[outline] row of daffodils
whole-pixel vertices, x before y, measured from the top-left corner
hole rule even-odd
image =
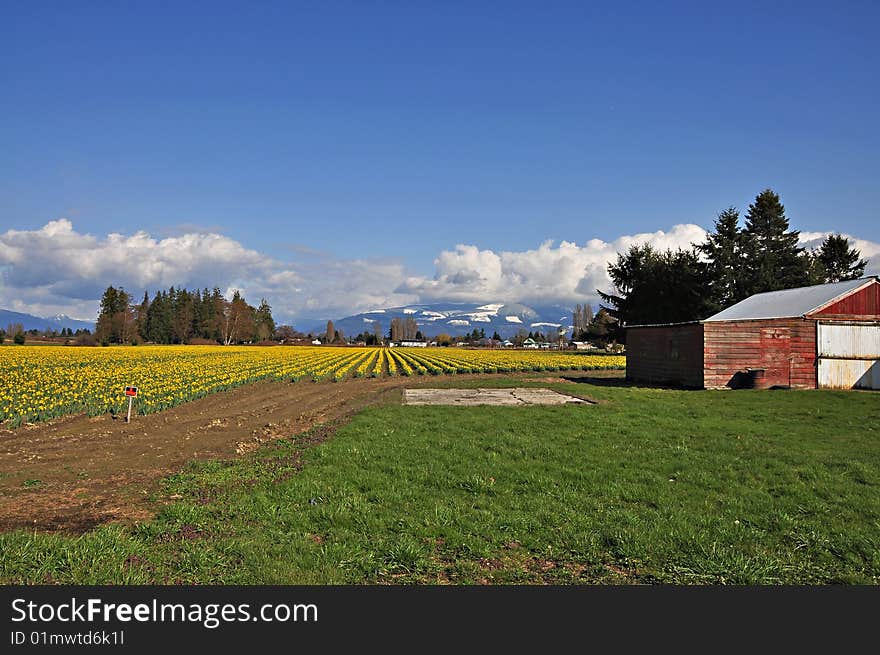
[[[126,401],[121,392],[126,385],[139,386],[138,413],[151,413],[215,392],[259,380],[342,380],[349,377],[369,377],[452,374],[459,373],[624,368],[623,356],[589,355],[555,352],[483,350],[290,347],[245,347],[172,346],[88,348],[40,346],[0,347],[0,424],[7,427],[83,412],[94,415],[121,410]]]

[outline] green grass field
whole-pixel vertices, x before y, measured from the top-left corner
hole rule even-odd
[[[611,384],[541,385],[603,401],[595,406],[527,407],[406,407],[391,403],[366,409],[319,446],[305,447],[311,435],[267,446],[246,460],[200,463],[165,481],[163,493],[183,496],[148,524],[135,527],[106,526],[78,537],[19,533],[0,535],[0,579],[5,582],[112,583],[560,583],[807,584],[880,582],[880,396],[876,393],[799,391],[692,392],[615,386]],[[437,378],[438,385],[464,386],[460,380]]]

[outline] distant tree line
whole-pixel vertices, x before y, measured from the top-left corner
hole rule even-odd
[[[628,325],[683,322],[703,319],[756,293],[855,279],[863,275],[867,263],[844,236],[831,234],[814,251],[798,246],[799,232],[791,229],[779,196],[767,188],[750,204],[742,227],[738,209],[731,207],[721,212],[705,241],[688,249],[659,251],[648,245],[633,245],[608,266],[608,271],[615,290],[599,293],[604,303],[603,307],[616,322],[616,337],[623,338],[622,329]]]
[[[379,321],[373,321],[371,331],[364,331],[355,336],[352,341],[356,343],[362,343],[368,346],[380,346],[384,344],[385,340],[381,324]]]
[[[227,300],[217,288],[192,291],[171,286],[168,290],[158,290],[151,301],[146,291],[140,304],[134,304],[132,297],[124,288],[107,287],[102,297],[95,333],[96,339],[103,344],[134,344],[142,342],[165,344],[186,344],[198,339],[227,345],[271,339],[274,335],[276,328],[269,304],[264,298],[258,307],[250,306],[238,291],[234,292],[231,300]]]
[[[68,327],[65,327],[60,330],[47,327],[43,330],[33,329],[25,330],[22,323],[10,323],[5,328],[0,328],[0,344],[7,338],[11,338],[14,344],[19,345],[24,345],[27,336],[56,339],[60,337],[65,338],[65,343],[69,343],[70,339],[75,339],[78,345],[94,345],[93,338],[89,329],[80,328],[75,331]]]

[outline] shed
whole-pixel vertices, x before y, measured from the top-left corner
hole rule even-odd
[[[703,388],[743,387],[842,388],[880,389],[880,282],[876,276],[855,280],[756,294],[702,321],[678,324],[631,326],[627,328],[627,378],[631,380]]]
[[[576,350],[592,350],[596,348],[592,343],[584,341],[572,341],[571,344]]]

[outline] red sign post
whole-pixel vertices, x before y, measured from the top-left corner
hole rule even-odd
[[[125,394],[129,399],[128,412],[127,419],[127,423],[130,423],[131,417],[132,406],[133,398],[137,397],[138,393],[138,388],[133,386],[128,386],[123,389]]]

